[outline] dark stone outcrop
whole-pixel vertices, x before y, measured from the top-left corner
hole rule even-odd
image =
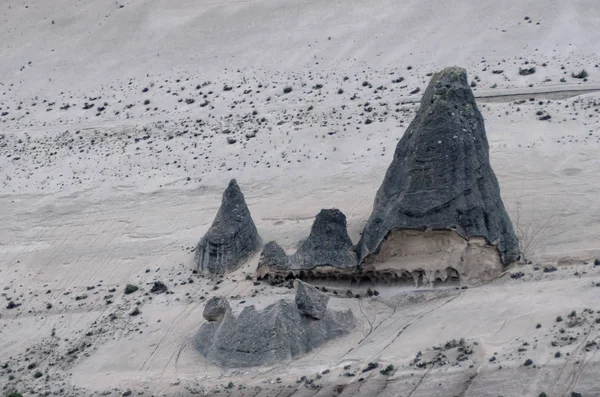
[[[354,268],[357,264],[357,260],[355,252],[353,252],[353,244],[347,232],[346,216],[338,209],[322,209],[317,215],[311,229],[309,237],[303,242],[294,255],[289,258],[295,269],[310,269],[319,266],[331,266],[337,268]]]
[[[356,250],[360,261],[377,252],[390,233],[396,230],[453,230],[467,240],[474,237],[484,238],[487,243],[496,245],[502,264],[508,264],[519,258],[518,244],[511,222],[502,202],[498,182],[489,162],[489,149],[483,118],[478,109],[464,69],[452,66],[434,75],[422,98],[420,107],[415,118],[397,145],[393,160],[377,193],[372,214],[368,221]]]
[[[262,243],[242,193],[234,178],[223,194],[221,206],[212,225],[196,247],[195,258],[199,271],[205,274],[222,274],[236,269],[250,256],[258,250]]]
[[[302,314],[317,319],[321,319],[325,314],[329,300],[329,296],[320,291],[312,285],[305,283],[298,279],[294,281],[296,292],[295,302],[298,309]]]
[[[259,262],[259,267],[274,268],[278,268],[284,270],[289,268],[289,261],[287,256],[283,249],[275,241],[271,241],[264,245]]]
[[[159,281],[155,281],[153,284],[153,285],[150,290],[151,293],[159,294],[164,293],[168,291],[168,288],[163,282]]]
[[[271,242],[265,245],[258,266],[258,273],[261,278],[266,274],[278,273],[284,275],[290,272],[297,273],[322,268],[330,268],[340,269],[350,272],[357,268],[358,262],[351,239],[348,235],[345,215],[339,209],[323,209],[317,215],[311,229],[310,235],[302,243],[295,253],[288,257],[276,242]]]
[[[221,321],[204,323],[196,335],[194,342],[197,349],[210,361],[222,367],[244,367],[266,365],[297,358],[333,339],[345,335],[353,328],[355,321],[350,310],[337,312],[327,311],[321,320],[316,320],[302,314],[291,300],[281,300],[259,311],[253,306],[245,307],[237,318],[228,311]]]
[[[231,311],[230,305],[226,299],[222,297],[212,297],[206,304],[203,313],[203,317],[208,321],[221,321],[225,315]]]

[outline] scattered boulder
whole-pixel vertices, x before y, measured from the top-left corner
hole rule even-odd
[[[574,78],[580,79],[584,79],[588,77],[588,74],[586,70],[584,69],[581,70],[581,71],[577,73],[574,72],[570,75]]]
[[[205,274],[223,274],[237,269],[245,260],[259,249],[262,242],[245,201],[244,197],[236,181],[232,179],[223,194],[221,206],[212,225],[196,247],[195,258],[199,271]]]
[[[134,292],[138,291],[139,287],[135,285],[131,284],[127,284],[124,290],[124,293],[127,295],[134,293]]]
[[[327,311],[322,319],[318,320],[302,315],[293,302],[289,300],[281,300],[260,311],[253,306],[245,307],[237,318],[228,311],[220,321],[209,322],[202,325],[194,339],[195,346],[208,360],[222,367],[246,367],[272,364],[300,357],[331,340],[347,334],[356,324],[351,311]]]
[[[519,68],[519,74],[523,76],[525,76],[533,74],[536,72],[536,68],[535,67],[531,67],[529,68]]]
[[[328,296],[313,286],[297,279],[294,282],[296,293],[295,301],[298,309],[302,314],[317,319],[321,319],[325,314],[330,296]]]
[[[226,314],[231,312],[230,306],[228,302],[225,298],[221,297],[212,297],[206,304],[203,313],[203,317],[208,321],[221,321]]]
[[[155,281],[153,284],[153,285],[150,290],[151,293],[160,294],[168,291],[168,289],[166,285],[163,282],[159,281]]]
[[[12,309],[17,307],[21,305],[14,302],[15,301],[10,300],[7,305],[6,308],[8,309]]]
[[[498,183],[489,161],[489,148],[482,116],[478,109],[464,69],[451,66],[434,75],[423,96],[416,116],[397,145],[393,160],[377,193],[373,210],[356,249],[359,260],[374,263],[396,261],[395,266],[405,267],[409,270],[424,269],[431,277],[449,267],[456,269],[461,277],[468,276],[477,279],[495,277],[502,269],[502,264],[506,265],[519,259],[518,242],[501,198]],[[427,267],[431,260],[428,256],[434,247],[452,253],[435,264],[436,268]],[[410,234],[414,244],[407,244],[406,234]]]

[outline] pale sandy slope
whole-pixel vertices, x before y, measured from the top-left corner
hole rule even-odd
[[[600,395],[597,347],[587,345],[598,338],[600,268],[592,265],[600,255],[600,124],[600,95],[594,92],[566,98],[540,91],[598,89],[599,78],[600,7],[593,1],[426,1],[273,2],[133,1],[129,2],[55,1],[47,5],[8,1],[0,3],[0,115],[0,173],[0,286],[4,297],[22,305],[0,311],[0,364],[0,383],[36,394],[49,390],[57,395],[121,395],[127,388],[145,395],[188,395],[195,390],[218,391],[223,395],[333,395],[336,385],[346,385],[341,395],[436,396],[536,396],[544,390],[549,396]],[[202,322],[203,296],[228,295],[236,312],[251,302],[261,307],[291,291],[243,280],[256,264],[257,258],[219,284],[191,274],[191,249],[210,225],[218,207],[221,192],[231,177],[238,179],[264,241],[275,239],[292,253],[320,208],[339,207],[348,217],[350,235],[356,242],[396,143],[414,114],[415,88],[424,89],[429,73],[454,63],[468,68],[470,79],[481,78],[474,91],[481,96],[528,93],[526,97],[480,100],[487,127],[491,157],[509,213],[520,230],[532,265],[509,271],[526,273],[521,279],[504,278],[485,286],[459,291],[450,286],[418,294],[409,286],[382,287],[379,299],[332,299],[332,306],[352,308],[360,322],[355,333],[289,365],[245,371],[224,371],[209,364],[191,347],[190,339]],[[421,370],[408,365],[418,352],[463,336],[474,346],[474,355],[463,365]],[[124,297],[123,286],[130,281],[147,290],[159,278],[175,293],[150,298],[141,292]],[[391,377],[359,371],[370,361],[399,368]],[[295,380],[329,369],[314,390]],[[570,77],[583,68],[589,72],[589,82]],[[585,321],[566,326],[572,309]],[[519,68],[537,66],[535,75],[519,76]],[[81,109],[85,101],[107,108],[103,111]],[[559,267],[552,274],[533,269],[535,265]],[[141,316],[127,315],[138,302]],[[549,121],[539,121],[537,112],[553,116]],[[286,85],[294,88],[290,95],[281,93]],[[529,357],[537,368],[522,366]],[[45,376],[32,378],[38,368]]]

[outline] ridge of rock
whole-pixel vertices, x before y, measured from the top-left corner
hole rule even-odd
[[[260,311],[253,306],[246,306],[237,317],[227,311],[221,321],[203,323],[196,335],[194,341],[196,347],[209,361],[226,368],[266,365],[297,358],[335,338],[345,335],[354,327],[355,320],[351,310],[341,311],[327,311],[321,320],[317,320],[301,314],[293,301],[282,299]]]

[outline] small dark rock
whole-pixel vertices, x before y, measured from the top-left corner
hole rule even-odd
[[[155,281],[150,291],[152,293],[158,294],[163,293],[168,291],[168,289],[167,287],[163,282],[159,281]]]
[[[583,68],[580,72],[576,73],[573,72],[571,75],[573,78],[581,79],[584,79],[588,77],[588,74],[586,70],[584,69]]]
[[[125,288],[124,292],[126,295],[131,294],[137,291],[138,291],[139,287],[136,286],[131,284],[127,284]]]
[[[519,73],[520,75],[525,76],[533,74],[536,72],[536,68],[535,67],[531,67],[529,68],[519,68]]]
[[[225,315],[227,313],[231,311],[230,305],[226,299],[222,297],[212,297],[206,304],[203,313],[203,317],[208,321],[221,321]]]

